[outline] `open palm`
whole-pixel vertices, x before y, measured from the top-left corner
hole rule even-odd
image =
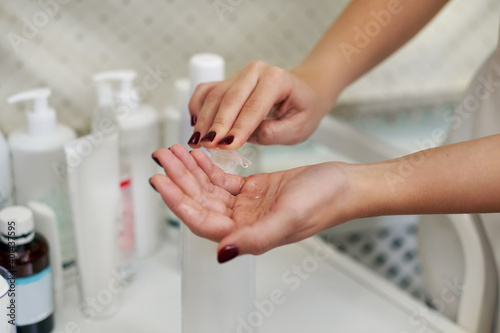
[[[341,207],[348,189],[345,164],[341,163],[328,163],[298,168],[279,172],[253,175],[248,177],[227,174],[213,164],[206,154],[198,150],[193,150],[190,154],[183,146],[175,145],[169,150],[161,148],[155,152],[154,156],[165,169],[166,175],[155,175],[151,180],[152,184],[162,196],[163,200],[176,215],[197,235],[220,243],[219,248],[236,244],[241,253],[259,254],[281,245],[298,241],[345,220],[337,207]]]

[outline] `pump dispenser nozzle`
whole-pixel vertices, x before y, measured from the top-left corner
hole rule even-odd
[[[120,91],[117,97],[123,102],[129,104],[136,105],[137,104],[133,97],[135,92],[133,86],[133,82],[137,76],[136,72],[132,70],[118,70],[114,71],[110,71],[102,72],[98,73],[93,76],[93,80],[98,86],[102,86],[104,90],[111,89],[109,85],[109,81],[120,81]],[[106,84],[108,84],[108,88],[104,88]]]
[[[50,88],[39,88],[26,91],[10,96],[7,101],[10,104],[26,101],[33,101],[33,108],[27,110],[27,124],[28,132],[33,135],[44,135],[52,133],[55,129],[57,119],[55,110],[49,106],[48,99],[51,94]]]

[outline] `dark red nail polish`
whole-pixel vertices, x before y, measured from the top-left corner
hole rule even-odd
[[[232,135],[228,136],[222,139],[219,143],[221,145],[229,145],[233,142],[234,138],[234,137],[235,136]]]
[[[218,262],[222,264],[231,260],[238,256],[240,252],[238,247],[237,246],[229,245],[220,250],[218,254]]]
[[[158,191],[154,185],[151,180],[151,179],[150,177],[149,182],[150,184],[153,189],[157,192],[158,192]]]
[[[195,132],[191,137],[188,142],[188,144],[192,144],[194,145],[198,144],[200,137],[200,132]]]
[[[154,155],[153,153],[152,156],[151,156],[154,161],[161,167],[162,167],[161,163],[159,161]]]
[[[195,115],[191,115],[191,126],[195,126],[197,122],[197,116]]]
[[[202,141],[207,141],[211,142],[215,139],[216,135],[216,132],[215,131],[211,131],[205,135],[201,140]]]

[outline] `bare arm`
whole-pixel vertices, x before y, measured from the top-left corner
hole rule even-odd
[[[303,141],[315,130],[321,119],[330,109],[344,88],[390,55],[419,31],[445,4],[446,0],[353,0],[327,31],[310,53],[297,67],[288,72],[279,68],[269,66],[262,62],[252,62],[225,81],[198,85],[189,104],[190,112],[198,120],[194,128],[194,133],[189,143],[193,147],[232,149],[238,148],[248,140],[261,144],[293,144]]]
[[[292,71],[309,78],[308,82],[313,86],[320,96],[326,103],[328,109],[332,106],[339,93],[351,83],[364,74],[369,71],[403,45],[425,26],[440,10],[449,1],[445,0],[425,0],[421,1],[401,0],[353,0],[339,17],[331,26],[304,60]]]
[[[231,259],[230,254],[260,254],[278,246],[299,241],[326,229],[354,219],[373,216],[401,214],[472,213],[500,212],[500,134],[483,138],[423,151],[397,159],[371,164],[352,164],[331,162],[267,174],[258,174],[246,178],[227,174],[212,164],[206,154],[194,149],[190,155],[183,146],[174,146],[169,150],[161,148],[154,154],[166,170],[166,175],[155,175],[150,182],[161,194],[165,202],[173,211],[195,234],[219,242],[219,258],[221,262]]]
[[[353,166],[355,171],[359,197],[355,202],[366,202],[366,207],[361,216],[400,214],[478,213],[500,212],[500,134],[482,138],[422,151],[398,159],[372,164]]]

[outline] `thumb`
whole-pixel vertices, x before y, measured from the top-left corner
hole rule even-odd
[[[304,112],[300,112],[277,120],[267,119],[262,121],[249,139],[250,142],[262,145],[273,145],[277,144],[286,145],[291,145],[299,143],[303,141],[311,134],[314,129],[313,126],[315,122],[311,120],[311,116]]]
[[[294,218],[287,213],[287,210],[281,209],[268,214],[261,220],[253,224],[244,226],[236,229],[228,235],[220,242],[217,250],[219,263],[224,263],[240,255],[247,254],[259,255],[281,245],[284,245],[286,240],[289,235],[295,232],[294,227]]]

